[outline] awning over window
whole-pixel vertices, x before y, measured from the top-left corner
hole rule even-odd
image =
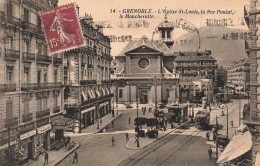
[[[52,128],[52,130],[64,130],[69,128],[73,125],[73,121],[72,119],[63,117],[63,118],[58,119],[54,120],[51,122]]]
[[[88,92],[89,95],[91,99],[92,97],[92,99],[95,98],[89,89]]]
[[[84,99],[85,102],[87,99],[86,95],[85,95],[84,91],[82,91],[82,95]]]
[[[107,94],[104,88],[102,88],[103,96],[107,95]]]
[[[107,95],[110,94],[109,90],[107,89],[109,88],[105,88],[106,90]]]
[[[235,159],[244,154],[250,150],[252,146],[252,140],[251,135],[249,131],[245,131],[247,132],[240,132],[235,135],[231,140],[230,142],[225,149],[217,161],[218,164],[223,164],[226,162],[228,162]]]
[[[91,90],[91,91],[93,98],[96,98],[96,96],[92,89]]]
[[[100,96],[101,98],[101,95],[99,91],[100,90],[96,90],[96,92],[99,98]]]

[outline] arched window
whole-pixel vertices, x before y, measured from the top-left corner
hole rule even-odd
[[[123,94],[123,90],[121,89],[119,89],[119,98],[122,98]]]

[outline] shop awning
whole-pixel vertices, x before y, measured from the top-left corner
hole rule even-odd
[[[91,99],[92,98],[93,99],[94,98],[90,90],[88,90],[88,93]]]
[[[260,166],[260,153],[258,152],[257,152],[255,164],[255,166]]]
[[[84,99],[85,102],[87,99],[86,95],[85,95],[84,91],[82,91],[82,95]]]
[[[106,89],[106,93],[107,95],[110,94],[110,93],[108,89],[109,88],[104,88]]]
[[[72,123],[73,125],[73,119],[67,118],[61,118],[59,119],[54,120],[51,122],[52,128],[52,130],[63,129],[63,130],[68,128],[71,127]]]
[[[81,114],[91,111],[95,109],[95,106],[88,108],[82,111],[81,110]]]
[[[93,98],[96,98],[96,96],[92,89],[91,90],[91,91]]]
[[[101,95],[99,91],[100,90],[96,90],[96,92],[99,98],[100,96],[101,98]]]
[[[226,162],[228,162],[235,159],[244,154],[250,150],[252,146],[252,140],[251,135],[249,131],[247,131],[243,133],[241,132],[237,133],[231,140],[230,142],[225,149],[217,161],[218,164],[223,164]]]
[[[102,90],[103,96],[107,95],[105,89],[103,87]]]

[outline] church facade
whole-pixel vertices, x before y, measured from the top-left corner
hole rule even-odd
[[[174,103],[178,101],[179,91],[179,75],[174,72],[173,63],[175,56],[172,51],[168,48],[166,44],[160,41],[151,41],[146,37],[144,36],[138,40],[131,40],[125,48],[121,52],[118,56],[115,57],[116,63],[116,70],[115,74],[112,79],[114,85],[113,88],[117,95],[118,103],[135,103],[138,99],[138,103],[145,104],[158,102],[159,103]]]

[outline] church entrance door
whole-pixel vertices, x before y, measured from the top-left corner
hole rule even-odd
[[[147,104],[148,102],[148,91],[146,90],[141,90],[140,97],[140,103],[143,104]]]

